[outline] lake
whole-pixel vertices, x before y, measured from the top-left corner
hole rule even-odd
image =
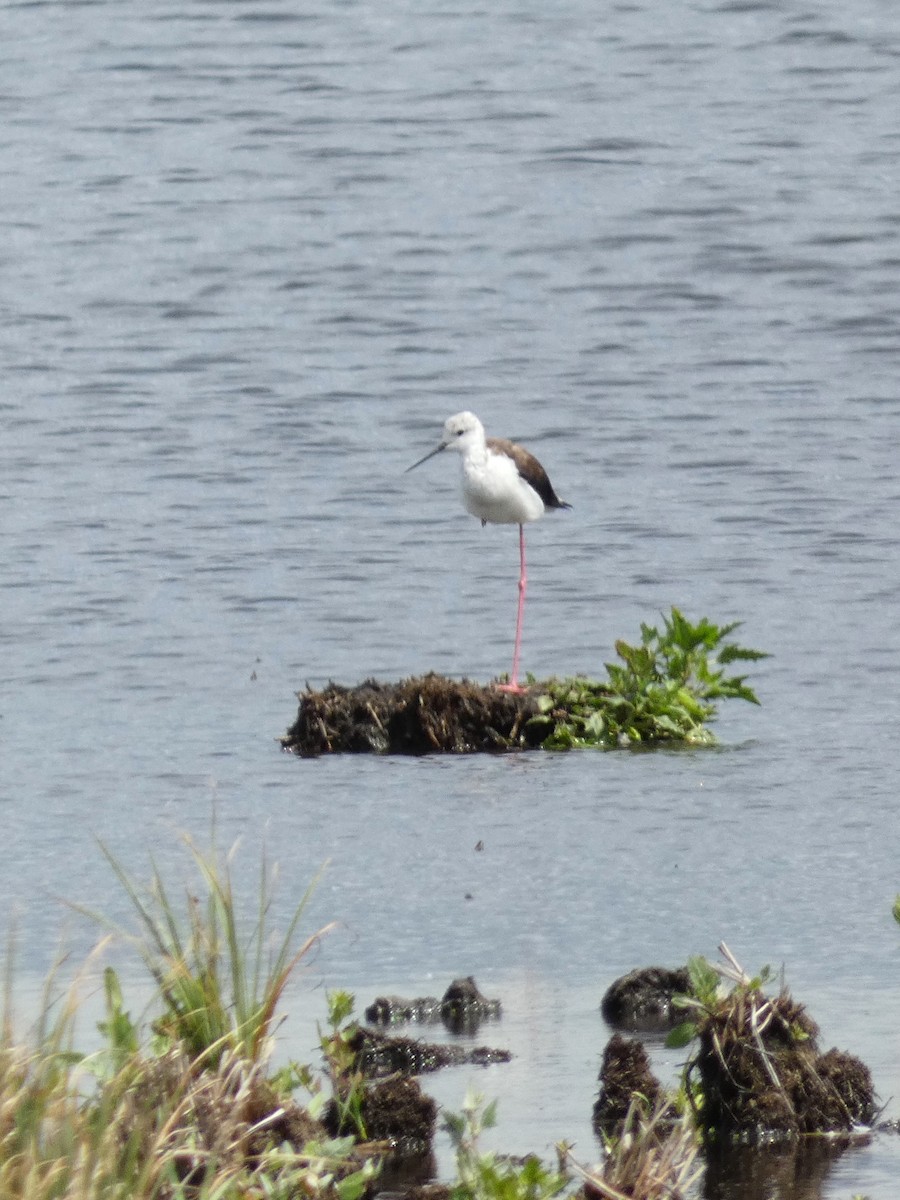
[[[514,1050],[514,1063],[426,1081],[443,1105],[458,1110],[468,1085],[499,1099],[498,1148],[546,1153],[563,1137],[594,1161],[590,1114],[605,1039],[599,997],[617,976],[638,965],[676,965],[725,941],[749,972],[771,963],[822,1027],[822,1038],[865,1059],[890,1117],[900,1088],[898,868],[900,561],[897,526],[900,16],[884,3],[509,3],[340,2],[303,8],[287,0],[8,3],[0,14],[2,219],[0,458],[3,808],[8,846],[0,864],[0,900],[16,930],[23,991],[50,966],[62,938],[77,960],[97,936],[66,900],[127,920],[127,902],[96,845],[100,839],[137,879],[149,879],[151,854],[176,888],[187,874],[182,834],[227,848],[239,837],[234,885],[252,903],[262,852],[280,871],[276,917],[284,920],[324,863],[308,926],[339,921],[287,998],[282,1052],[313,1058],[326,987],[349,987],[363,1008],[378,992],[441,994],[454,976],[471,974],[507,1015],[479,1039]],[[772,655],[748,671],[762,706],[725,705],[714,751],[298,761],[278,749],[303,686],[438,671],[485,681],[510,668],[519,555],[514,527],[480,527],[461,506],[455,464],[440,458],[405,476],[460,408],[536,452],[571,509],[528,528],[529,580],[522,668],[537,675],[594,672],[670,608],[740,626],[739,640]],[[816,1178],[732,1190],[721,1199],[894,1200],[900,1160],[897,1138],[882,1134]],[[654,1059],[671,1076],[680,1058],[655,1046]]]

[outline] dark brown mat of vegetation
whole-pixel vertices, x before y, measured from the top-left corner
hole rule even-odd
[[[320,692],[309,688],[299,695],[300,705],[296,721],[281,740],[284,748],[305,758],[327,753],[396,753],[418,755],[437,752],[460,753],[508,749],[527,745],[525,724],[536,711],[535,701],[527,694],[513,694],[467,681],[456,681],[434,674],[394,683],[382,683],[371,679],[353,688],[332,684]]]

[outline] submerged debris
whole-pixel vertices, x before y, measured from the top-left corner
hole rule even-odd
[[[673,997],[690,992],[690,979],[688,968],[671,969],[660,967],[648,967],[634,970],[616,980],[607,990],[601,1001],[601,1011],[604,1018],[613,1027],[636,1032],[661,1032],[669,1030],[683,1020],[683,1012],[673,1006]]]
[[[378,996],[365,1010],[365,1019],[373,1025],[394,1026],[413,1023],[420,1024],[435,1024],[441,1021],[441,1000],[433,996],[406,998],[398,996]]]
[[[393,996],[377,997],[365,1011],[366,1020],[373,1024],[394,1026],[405,1023],[434,1024],[440,1022],[453,1033],[473,1033],[484,1020],[498,1019],[501,1013],[500,1000],[489,1000],[481,994],[472,976],[452,981],[441,1000],[434,997],[422,997],[411,999]]]
[[[352,689],[332,683],[321,692],[310,688],[299,694],[300,704],[296,721],[281,739],[284,748],[304,757],[336,752],[353,753],[396,753],[418,755],[437,752],[468,753],[479,751],[501,751],[528,746],[526,722],[538,712],[535,699],[528,693],[516,694],[466,681],[454,681],[433,673],[396,683],[382,683],[371,679]]]
[[[704,1195],[708,1197],[773,1198],[799,1197],[803,1200],[816,1200],[832,1191],[825,1184],[837,1160],[851,1148],[859,1148],[863,1141],[858,1136],[838,1135],[750,1145],[705,1146]]]
[[[490,1000],[483,996],[477,986],[473,976],[453,980],[445,993],[441,1003],[441,1016],[446,1027],[454,1033],[473,1033],[483,1020],[499,1018],[501,1011],[500,1000]]]

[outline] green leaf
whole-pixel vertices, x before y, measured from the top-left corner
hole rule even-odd
[[[675,1049],[680,1049],[688,1045],[697,1035],[697,1026],[695,1022],[691,1021],[685,1021],[676,1026],[670,1031],[665,1040],[665,1044],[666,1048]]]
[[[727,645],[721,650],[717,656],[718,660],[721,664],[725,665],[733,661],[757,661],[771,657],[768,653],[740,647],[733,645]]]

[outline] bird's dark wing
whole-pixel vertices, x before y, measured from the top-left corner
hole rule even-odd
[[[545,470],[539,461],[523,447],[507,439],[489,438],[485,440],[489,449],[496,453],[502,454],[512,459],[516,466],[519,476],[537,492],[547,509],[569,509],[571,505],[560,500],[556,494]]]

